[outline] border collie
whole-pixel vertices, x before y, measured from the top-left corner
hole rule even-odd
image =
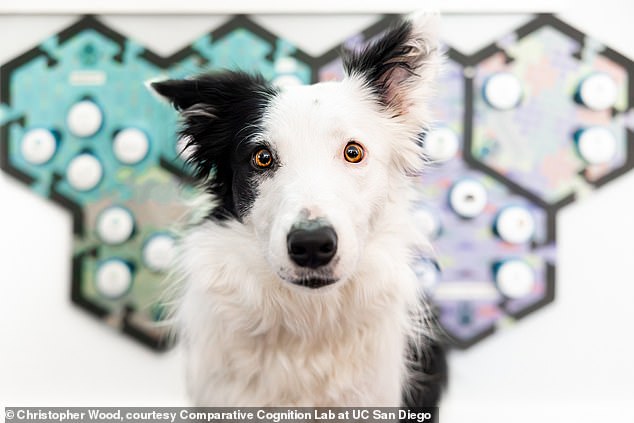
[[[439,51],[437,15],[419,15],[399,22],[362,50],[345,52],[343,59],[346,75],[345,80],[279,89],[258,76],[234,71],[205,74],[190,79],[155,82],[151,86],[182,114],[182,136],[188,140],[189,159],[206,189],[207,217],[187,232],[181,243],[177,266],[182,280],[175,319],[186,353],[188,390],[196,405],[214,406],[435,406],[445,380],[445,363],[421,289],[411,265],[426,244],[413,219],[416,177],[424,164],[420,135],[430,122],[427,106],[442,57]]]

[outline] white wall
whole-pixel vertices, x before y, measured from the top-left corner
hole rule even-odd
[[[467,351],[451,353],[451,387],[442,408],[441,422],[527,422],[536,420],[550,422],[634,422],[634,281],[631,272],[634,252],[629,241],[634,235],[634,171],[609,185],[591,197],[562,211],[558,220],[559,249],[557,295],[555,303]],[[71,220],[65,211],[31,194],[26,188],[0,172],[0,405],[186,405],[179,353],[155,354],[114,332],[69,303]],[[634,3],[613,1],[589,4],[557,2],[549,6],[562,11],[560,17],[634,59],[634,28],[629,20],[634,11]],[[137,17],[109,15],[105,22],[164,54],[177,49],[220,22],[221,18],[191,17],[186,25],[174,26],[175,20],[169,16]],[[72,22],[74,16],[60,14],[46,16],[0,15],[0,63],[12,57]],[[330,41],[309,30],[327,20],[334,40],[367,25],[373,17],[348,15],[342,18],[304,17],[298,32],[296,17],[261,17],[258,22],[288,36],[314,55],[331,47]],[[447,16],[444,24],[452,44],[468,54],[525,20],[526,16],[504,16],[489,17]],[[478,3],[491,12],[508,10],[509,5],[501,1]],[[474,10],[473,2],[452,1],[448,9]],[[22,1],[20,7],[41,7],[46,2]],[[408,6],[408,2],[391,1],[396,9]],[[0,5],[2,12],[19,6]],[[60,7],[72,5],[72,1],[59,2]]]

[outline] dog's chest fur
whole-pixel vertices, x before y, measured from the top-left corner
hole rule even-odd
[[[273,406],[282,404],[311,406],[342,405],[386,405],[399,406],[401,399],[401,355],[405,345],[403,337],[393,330],[389,330],[389,324],[376,322],[377,330],[370,327],[343,332],[329,339],[316,339],[308,342],[300,340],[293,334],[283,329],[258,336],[238,338],[233,334],[221,330],[211,337],[216,345],[224,345],[224,351],[210,346],[190,345],[188,353],[190,362],[189,383],[197,403],[208,405],[228,404]]]
[[[290,405],[317,406],[337,404],[343,406],[397,406],[401,404],[402,392],[408,378],[406,356],[412,298],[417,298],[416,283],[405,261],[395,260],[388,241],[379,239],[368,248],[359,276],[342,287],[317,295],[307,295],[266,277],[266,263],[259,261],[257,251],[239,235],[249,236],[244,228],[222,228],[209,223],[198,229],[186,239],[183,256],[190,278],[179,308],[181,328],[188,362],[188,387],[196,405],[220,405],[224,404],[269,406]],[[371,289],[364,289],[364,278],[372,278]],[[249,265],[245,267],[242,257],[249,257]],[[240,285],[231,280],[243,280]],[[227,256],[226,251],[238,252]]]

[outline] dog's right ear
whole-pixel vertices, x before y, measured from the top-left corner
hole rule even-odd
[[[229,171],[230,155],[236,145],[251,135],[261,121],[265,108],[277,92],[260,75],[252,75],[242,72],[227,72],[203,74],[190,79],[162,81],[150,83],[151,88],[161,96],[165,98],[180,112],[182,119],[180,134],[187,142],[187,148],[190,153],[188,161],[194,166],[198,177],[203,180],[208,178],[212,169],[216,171],[215,183],[219,184]],[[223,195],[223,191],[215,194]]]
[[[204,100],[202,94],[198,89],[199,79],[184,79],[180,80],[168,80],[150,83],[150,87],[158,94],[167,100],[179,111],[185,110],[196,104],[202,104]]]
[[[278,92],[260,76],[239,72],[226,72],[204,74],[191,79],[162,81],[152,83],[151,87],[160,95],[169,100],[182,116],[180,135],[186,142],[188,161],[193,167],[197,178],[206,184],[206,189],[220,201],[220,205],[214,212],[215,216],[239,215],[236,200],[233,193],[234,165],[234,151],[245,141],[256,138],[262,132],[262,124],[266,108]]]

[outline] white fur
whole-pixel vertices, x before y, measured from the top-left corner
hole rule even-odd
[[[258,196],[242,223],[232,220],[220,224],[209,220],[193,228],[182,240],[177,269],[183,280],[176,318],[187,356],[187,376],[189,392],[197,405],[268,406],[400,406],[403,385],[407,382],[406,350],[408,341],[417,339],[427,329],[419,324],[421,292],[410,265],[415,254],[426,242],[417,231],[411,211],[414,179],[405,173],[421,169],[420,148],[413,140],[429,121],[424,107],[436,69],[437,57],[428,55],[420,62],[422,77],[402,82],[399,95],[407,102],[407,113],[396,119],[379,106],[361,75],[353,75],[341,82],[290,88],[277,97],[266,112],[264,130],[258,135],[272,146],[280,166],[273,174],[258,181]],[[289,282],[305,275],[306,269],[297,267],[288,258],[286,240],[290,227],[302,217],[327,219],[338,233],[338,253],[328,269],[338,282],[320,289],[301,288]],[[342,151],[351,139],[363,144],[367,155],[359,165],[345,162]],[[428,30],[418,29],[419,39],[412,41],[417,49],[431,49]]]

